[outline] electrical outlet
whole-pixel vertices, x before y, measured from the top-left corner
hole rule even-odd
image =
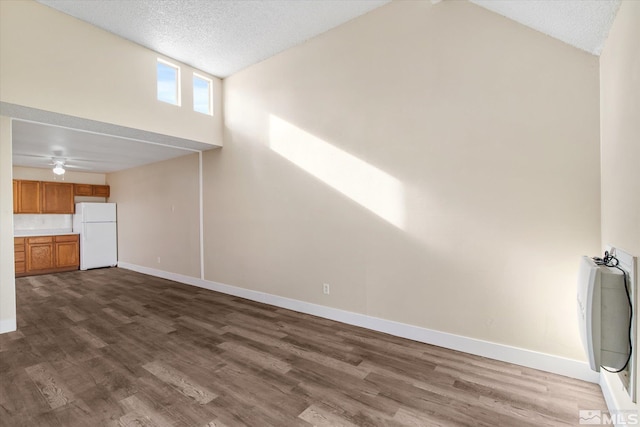
[[[323,293],[327,295],[331,294],[330,293],[330,285],[326,283],[324,283],[323,286]]]
[[[157,259],[157,263],[160,264],[161,263],[161,259],[158,255]]]

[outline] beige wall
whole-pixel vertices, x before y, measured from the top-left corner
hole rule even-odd
[[[640,256],[640,2],[632,1],[623,1],[600,59],[601,133],[602,203],[602,245],[608,244],[624,249],[634,255]]]
[[[24,167],[13,166],[13,178],[16,179],[26,180],[49,181],[62,180],[59,176],[54,175],[51,169]],[[106,174],[94,173],[78,172],[67,170],[63,177],[64,182],[73,183],[78,183],[98,185],[104,185],[106,181]]]
[[[580,255],[600,252],[598,65],[597,58],[466,2],[394,2],[225,79],[225,149],[204,153],[205,279],[443,331],[582,360],[575,310],[576,269]],[[322,283],[331,284],[331,295],[322,294]]]
[[[182,75],[182,108],[156,100],[156,62],[159,54],[43,5],[30,0],[19,1],[0,1],[0,101],[112,124],[218,145],[222,145],[221,82],[218,78],[207,76],[213,79],[214,111],[218,113],[212,117],[193,111],[192,78],[193,69],[181,63]]]
[[[575,317],[575,276],[578,256],[600,251],[598,59],[466,2],[394,2],[239,73],[225,81],[225,148],[204,153],[205,275],[207,279],[448,332],[583,360]],[[37,4],[2,2],[2,34],[25,36],[26,51],[43,55],[22,55],[14,44],[2,40],[0,100],[192,139],[192,132],[218,132],[216,125],[181,127],[181,119],[172,124],[158,108],[139,108],[134,86],[122,91],[106,84],[91,102],[77,95],[70,103],[58,96],[73,87],[61,67],[53,69],[51,85],[37,93],[26,87],[59,54],[41,38],[43,31],[27,32],[7,19],[56,29],[46,36],[84,60],[73,71],[82,90],[93,90],[91,63],[110,68],[119,42],[136,49],[118,56],[128,68],[111,70],[117,77],[136,69],[133,80],[144,86],[148,65],[155,62],[155,54]],[[119,261],[199,277],[198,155],[191,155],[106,176],[119,210]],[[138,98],[155,97],[155,81]],[[331,284],[331,295],[322,295],[322,282]],[[92,50],[86,49],[83,40],[91,41]],[[17,86],[6,83],[5,72]],[[62,52],[60,61],[73,61]]]
[[[0,333],[8,332],[15,329],[16,323],[16,301],[15,297],[13,223],[12,175],[12,158],[11,119],[0,115]]]
[[[118,261],[200,278],[199,190],[199,165],[198,154],[191,154],[182,157],[107,175],[107,182],[111,187],[111,195],[108,201],[117,203],[118,231]]]
[[[623,0],[600,58],[600,93],[601,105],[600,114],[601,126],[602,244],[621,248],[635,256],[640,256],[640,63],[640,2]],[[640,388],[640,377],[637,377],[636,389]],[[640,343],[640,333],[635,340]],[[640,360],[636,354],[636,364]]]

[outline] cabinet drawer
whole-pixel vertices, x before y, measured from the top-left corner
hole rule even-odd
[[[55,237],[51,236],[40,236],[38,237],[30,237],[25,240],[27,240],[27,244],[34,244],[49,243],[53,243]]]
[[[25,238],[23,237],[15,237],[14,239],[14,243],[15,251],[24,251]]]
[[[16,263],[19,262],[25,262],[25,253],[24,251],[22,252],[14,252],[14,259]]]
[[[26,272],[26,265],[24,261],[19,261],[21,262],[16,261],[15,264],[15,273],[18,274],[22,274]]]
[[[55,241],[58,242],[76,242],[79,240],[78,235],[58,235],[60,236],[55,236]]]

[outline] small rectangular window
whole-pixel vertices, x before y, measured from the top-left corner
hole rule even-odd
[[[209,115],[213,115],[212,94],[212,82],[210,79],[194,73],[193,78],[193,105],[194,111]]]
[[[157,66],[157,99],[164,102],[179,106],[180,104],[180,71],[179,67],[161,59],[158,59]]]

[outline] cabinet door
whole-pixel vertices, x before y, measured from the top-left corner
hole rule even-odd
[[[29,181],[21,180],[17,182],[17,213],[40,213],[41,209],[40,200],[41,202],[40,181]]]
[[[42,213],[69,214],[74,214],[74,188],[73,184],[68,183],[42,182]]]
[[[77,196],[92,196],[93,194],[93,186],[89,184],[74,184],[74,194]]]
[[[79,267],[79,245],[77,239],[76,241],[64,242],[55,242],[56,260],[56,268]]]
[[[93,196],[100,197],[109,197],[110,195],[110,186],[106,185],[93,185]]]
[[[49,270],[55,268],[54,247],[53,239],[49,237],[47,238],[31,238],[27,239],[26,250],[26,268],[28,272],[42,270]]]

